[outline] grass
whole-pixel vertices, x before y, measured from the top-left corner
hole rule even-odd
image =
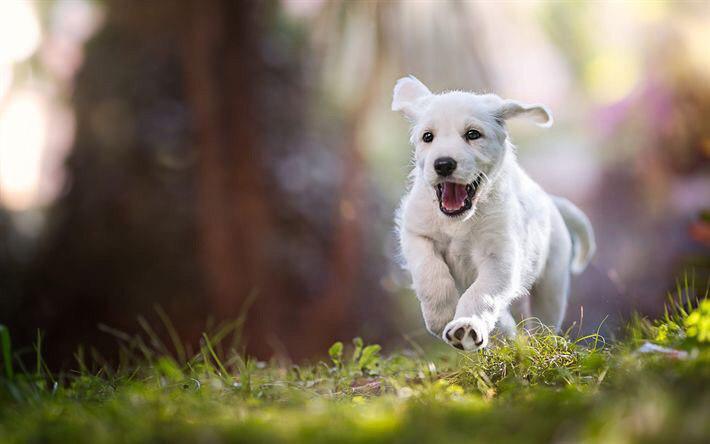
[[[3,358],[0,382],[0,442],[69,442],[84,443],[141,442],[308,442],[413,442],[417,443],[494,442],[710,442],[710,299],[697,303],[687,300],[687,287],[670,300],[664,318],[654,321],[636,317],[628,323],[626,339],[610,345],[597,335],[575,339],[538,328],[479,353],[404,351],[383,356],[379,345],[366,345],[358,338],[350,344],[335,343],[329,350],[329,360],[300,366],[252,360],[227,345],[243,319],[204,337],[200,349],[193,353],[180,344],[166,316],[160,316],[172,344],[166,345],[144,320],[145,338],[116,334],[121,338],[121,359],[117,366],[102,365],[98,355],[89,362],[82,351],[77,353],[77,372],[53,376],[41,360],[42,336],[38,335],[32,368],[25,367],[12,353],[9,332],[0,326],[0,352]],[[646,343],[664,347],[661,352],[643,353],[638,349]]]

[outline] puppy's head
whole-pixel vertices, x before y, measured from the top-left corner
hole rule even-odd
[[[395,85],[392,106],[393,111],[401,111],[412,124],[411,141],[415,148],[415,158],[418,180],[423,180],[433,188],[438,198],[440,211],[450,217],[462,215],[473,209],[483,189],[492,184],[499,171],[510,145],[506,142],[507,136],[505,121],[515,116],[528,117],[544,128],[552,125],[552,115],[543,105],[529,105],[511,100],[505,100],[493,94],[480,95],[458,91],[434,94],[416,78],[411,76],[400,79]]]

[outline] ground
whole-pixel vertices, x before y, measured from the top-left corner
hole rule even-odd
[[[60,442],[85,443],[140,442],[305,442],[412,442],[417,443],[496,442],[710,442],[710,300],[694,304],[671,299],[666,317],[656,321],[636,317],[629,322],[624,339],[612,344],[595,335],[572,340],[573,331],[559,336],[543,329],[533,332],[521,331],[516,339],[496,343],[482,352],[464,353],[453,350],[431,354],[417,349],[382,356],[378,345],[365,346],[357,337],[351,344],[334,343],[326,361],[296,366],[277,361],[266,363],[244,358],[225,346],[227,329],[205,336],[201,349],[192,355],[176,341],[168,347],[155,336],[125,338],[120,366],[100,365],[100,356],[90,360],[77,352],[77,371],[59,375],[50,374],[38,353],[31,368],[21,366],[18,359],[7,360],[12,354],[8,331],[0,327],[3,367],[0,379],[0,442]]]

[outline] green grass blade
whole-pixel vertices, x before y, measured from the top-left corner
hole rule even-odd
[[[138,316],[137,319],[138,323],[145,332],[150,341],[151,344],[154,349],[161,354],[166,355],[170,353],[167,348],[156,332],[153,329],[146,319],[142,316]]]
[[[222,373],[222,378],[229,378],[229,374],[218,357],[213,348],[210,340],[207,334],[203,332],[203,337],[205,341],[205,344],[211,356],[219,368]]]
[[[11,343],[9,331],[6,326],[0,324],[0,349],[1,355],[3,359],[5,370],[5,376],[10,380],[14,379],[14,375],[12,363],[12,358]]]
[[[35,344],[36,362],[36,369],[35,374],[38,378],[42,376],[43,364],[41,353],[42,345],[42,336],[41,331],[37,328],[37,339]]]
[[[169,335],[171,341],[176,352],[179,363],[184,364],[186,361],[186,356],[185,349],[181,341],[176,329],[170,319],[166,312],[160,306],[156,305],[154,308]]]

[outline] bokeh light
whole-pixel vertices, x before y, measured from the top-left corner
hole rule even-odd
[[[42,155],[45,142],[47,119],[46,108],[42,102],[42,98],[34,94],[26,92],[19,92],[13,94],[9,99],[7,105],[0,114],[0,201],[10,210],[24,210],[32,207],[38,203],[40,176],[42,164]]]
[[[21,0],[3,0],[0,4],[0,66],[24,60],[33,54],[40,42],[41,38],[41,32],[38,20],[32,2]]]

